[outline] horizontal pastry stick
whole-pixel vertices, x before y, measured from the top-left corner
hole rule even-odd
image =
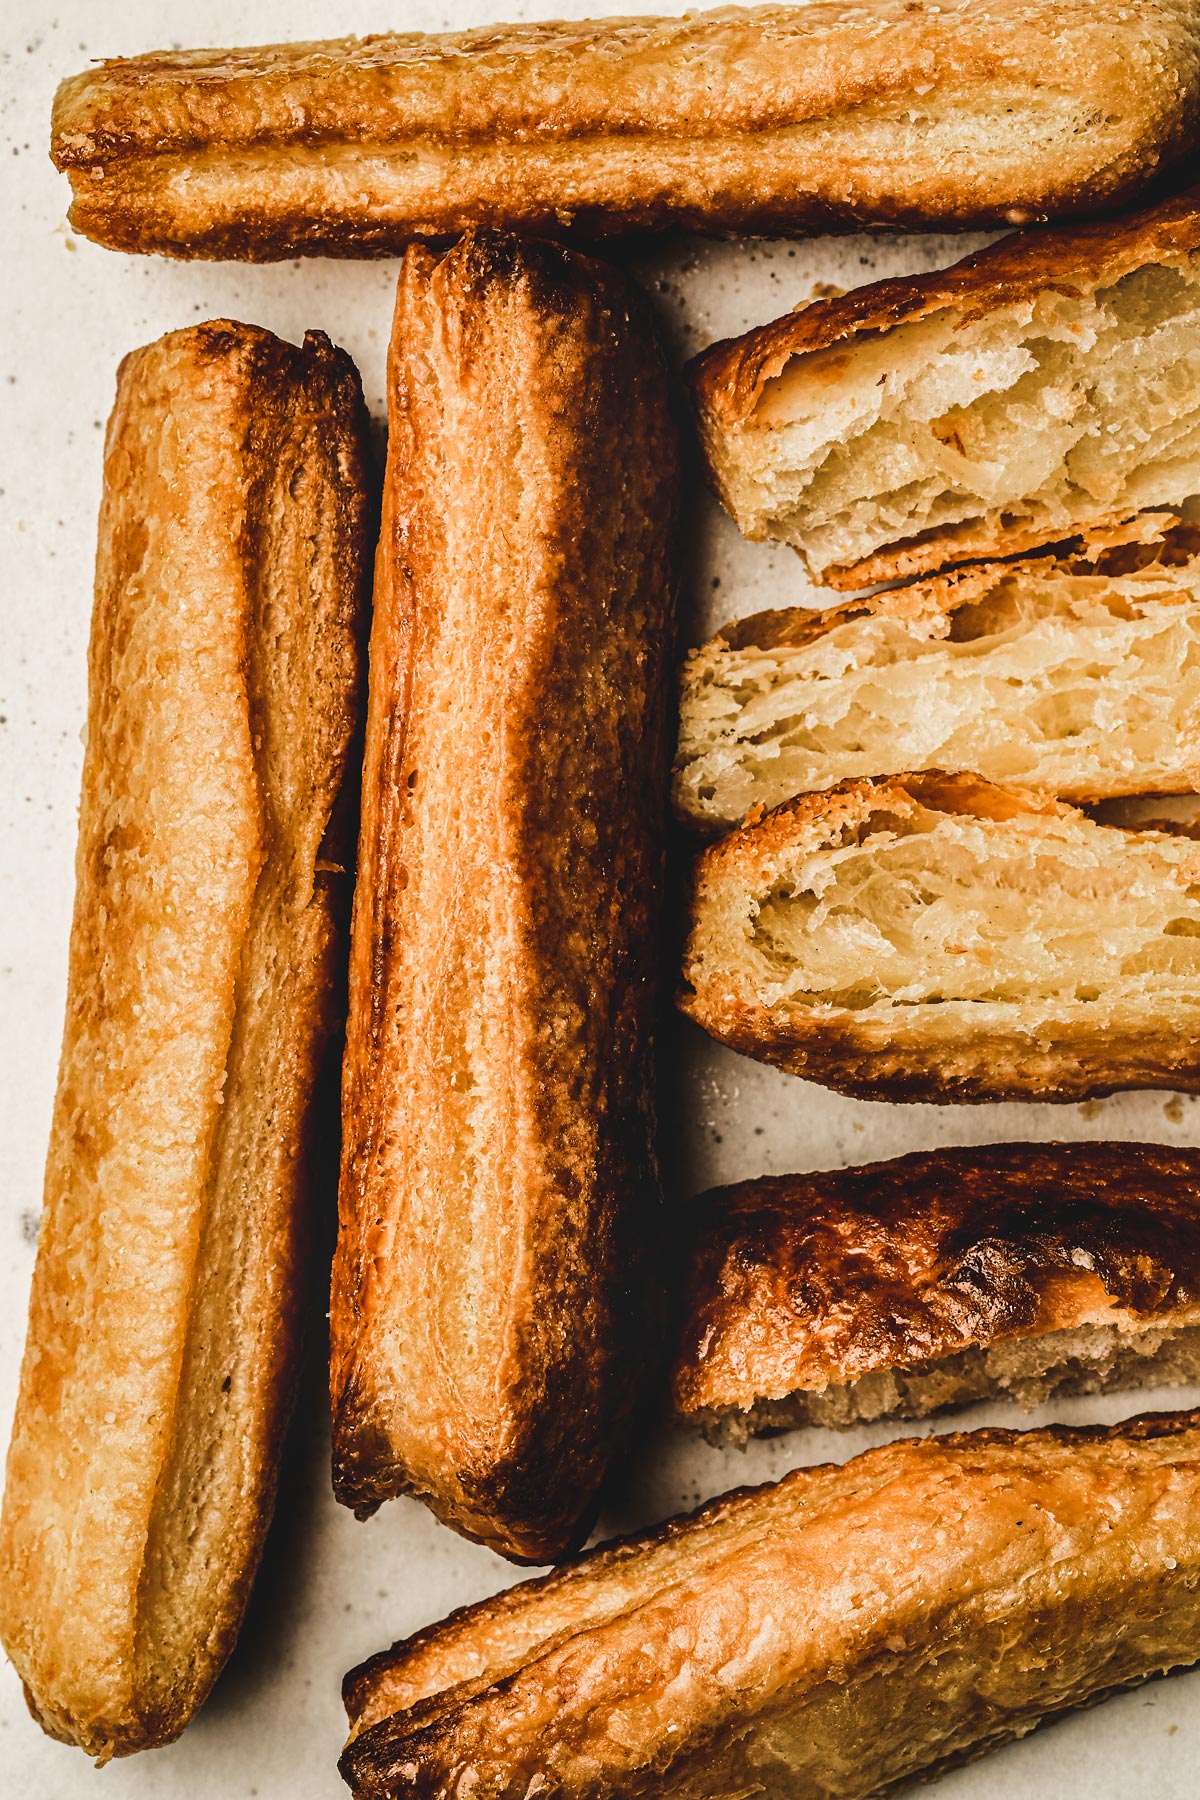
[[[343,1104],[341,1215],[331,1313],[335,1492],[363,1516],[395,1493],[420,1494],[447,1523],[517,1559],[546,1562],[586,1532],[607,1461],[628,1411],[649,1318],[639,1259],[656,1200],[651,1040],[666,782],[665,676],[669,661],[676,452],[664,365],[643,299],[614,271],[552,246],[487,234],[466,237],[443,261],[415,247],[402,265],[389,363],[389,456],[378,562]]]
[[[1054,1395],[1200,1380],[1200,1151],[1115,1142],[951,1148],[833,1172],[758,1179],[714,1191],[689,1206],[686,1289],[672,1383],[675,1409],[703,1426],[711,1441],[743,1443],[753,1433],[810,1425],[841,1427],[889,1416],[913,1418],[985,1398],[1010,1398],[1029,1408]]]
[[[340,1766],[358,1800],[418,1800],[468,1792],[477,1800],[587,1800],[654,1795],[669,1799],[862,1800],[1028,1732],[1043,1717],[1200,1657],[1200,1413],[1148,1416],[1111,1429],[993,1431],[894,1443],[837,1466],[800,1469],[775,1485],[731,1493],[698,1511],[459,1613],[351,1673],[344,1688],[353,1734]]]
[[[876,283],[807,307],[703,353],[690,370],[711,470],[722,500],[748,537],[781,539],[800,550],[815,580],[840,589],[930,571],[957,560],[1017,552],[1127,519],[1148,507],[1177,507],[1200,489],[1200,214],[1194,193],[1116,223],[1016,234],[945,271]]]
[[[715,1038],[745,1053],[855,1096],[900,1100],[1071,1099],[1137,1086],[1200,1089],[1200,844],[1186,836],[1106,827],[1049,798],[970,777],[930,774],[857,782],[788,803],[709,848],[698,861],[680,1007]]]
[[[1005,224],[1119,204],[1195,141],[1200,124],[1200,23],[1191,0],[949,0],[940,6],[877,1],[719,10],[686,17],[505,25],[441,37],[401,34],[250,49],[165,52],[106,63],[65,81],[55,99],[51,153],[72,180],[74,228],[111,248],[263,261],[308,252],[349,255],[393,254],[415,237],[454,235],[473,224],[598,233],[669,225],[721,231],[811,231],[858,224]]]
[[[738,620],[689,656],[684,666],[674,784],[675,810],[686,824],[710,836],[741,822],[748,812],[853,778],[926,768],[976,771],[992,780],[1033,786],[1079,802],[1200,788],[1200,533],[1179,531],[1173,544],[1103,553],[1094,560],[1043,558],[966,569],[819,613],[800,606]]]
[[[43,1727],[104,1760],[176,1737],[206,1696],[235,1639],[273,1505],[276,1467],[295,1374],[314,1084],[338,1013],[350,849],[340,794],[357,732],[368,532],[366,419],[354,366],[317,333],[298,350],[254,327],[220,321],[173,334],[124,360],[106,444],[66,1022],[24,1361],[0,1529],[0,1634]]]

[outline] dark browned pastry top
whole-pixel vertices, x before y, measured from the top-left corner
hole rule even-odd
[[[711,1192],[694,1203],[684,1331],[675,1374],[675,1400],[686,1412],[721,1404],[752,1375],[756,1394],[766,1398],[853,1380],[873,1370],[922,1363],[975,1345],[1094,1323],[1147,1321],[1190,1311],[1200,1302],[1200,1152],[1148,1144],[1101,1142],[998,1145],[944,1149],[838,1171],[753,1180]]]

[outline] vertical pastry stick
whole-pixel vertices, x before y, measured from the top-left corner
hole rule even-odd
[[[314,1084],[336,1013],[348,846],[339,801],[358,721],[367,518],[365,419],[354,366],[317,333],[298,350],[253,327],[221,322],[174,334],[125,359],[106,445],[67,1015],[29,1326],[0,1533],[0,1629],[44,1728],[104,1759],[174,1738],[205,1698],[235,1639],[272,1508],[277,1460],[294,1380],[305,1180]]]
[[[335,1491],[362,1515],[395,1493],[418,1493],[454,1527],[520,1560],[558,1555],[583,1532],[628,1400],[646,1326],[639,1286],[640,1245],[655,1198],[651,1040],[665,763],[664,696],[671,604],[669,564],[677,464],[664,369],[642,298],[612,271],[552,246],[485,234],[467,238],[442,261],[414,247],[401,272],[389,366],[389,455],[378,565],[343,1105],[341,1217],[331,1311]]]

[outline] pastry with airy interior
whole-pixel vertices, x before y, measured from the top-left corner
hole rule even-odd
[[[696,867],[679,1005],[712,1036],[741,1052],[853,1095],[894,1100],[1075,1100],[1124,1088],[1200,1089],[1200,843],[1185,831],[1108,827],[1044,794],[933,772],[851,782],[789,801],[706,849]]]
[[[683,669],[673,800],[682,822],[709,836],[736,826],[753,807],[770,808],[802,792],[824,790],[846,779],[930,768],[976,771],[991,780],[1039,788],[1079,803],[1119,797],[1189,792],[1200,786],[1200,533],[1182,527],[1147,545],[1089,546],[1087,554],[968,567],[821,612],[799,606],[737,620],[688,656]]]
[[[726,8],[679,17],[524,23],[435,36],[407,33],[231,50],[178,50],[107,61],[63,82],[53,103],[52,158],[71,178],[73,228],[113,248],[200,257],[285,258],[300,254],[389,255],[417,237],[450,237],[473,225],[555,232],[573,225],[592,236],[639,227],[806,233],[865,225],[998,226],[1128,204],[1148,180],[1194,145],[1200,126],[1200,22],[1188,0],[942,0],[822,0],[822,4]]]
[[[587,1534],[601,1479],[632,1402],[650,1309],[641,1253],[657,1207],[652,1048],[668,760],[666,690],[670,657],[677,453],[666,369],[644,297],[617,272],[548,243],[471,233],[443,258],[414,246],[401,267],[388,369],[389,446],[376,586],[343,1094],[343,1158],[331,1318],[334,1490],[363,1517],[394,1494],[420,1495],[445,1522],[517,1560],[550,1561]]]
[[[1058,1394],[1183,1384],[1200,1380],[1200,1151],[1122,1141],[953,1147],[837,1171],[752,1180],[705,1194],[685,1209],[686,1275],[672,1385],[675,1408],[715,1442],[743,1443],[754,1434],[803,1426],[844,1427],[885,1417],[915,1418],[984,1399],[1011,1399],[1029,1409]]]
[[[814,581],[837,588],[855,588],[969,559],[1014,553],[1129,521],[1148,508],[1176,509],[1200,490],[1200,216],[1196,191],[1119,221],[1015,234],[946,270],[874,283],[811,305],[704,352],[690,368],[713,483],[730,513],[749,538],[777,538],[800,550]]]
[[[894,1442],[839,1466],[802,1467],[777,1484],[732,1492],[687,1515],[455,1614],[351,1672],[343,1688],[353,1732],[340,1766],[357,1800],[431,1800],[466,1792],[481,1800],[662,1796],[666,1800],[867,1800],[1025,1734],[1044,1718],[1200,1658],[1200,1413],[1186,1412],[1136,1418],[1116,1427],[985,1432]]]
[[[66,1018],[25,1351],[0,1524],[0,1634],[43,1728],[103,1760],[173,1739],[205,1699],[235,1640],[273,1507],[278,1460],[296,1374],[317,1079],[341,1012],[371,525],[367,420],[354,365],[317,332],[298,349],[253,326],[220,321],[171,334],[123,360],[105,450]]]

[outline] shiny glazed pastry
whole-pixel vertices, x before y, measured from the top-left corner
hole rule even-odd
[[[423,1800],[468,1792],[479,1800],[663,1796],[667,1800],[863,1800],[1027,1732],[1043,1717],[1200,1657],[1200,1414],[1188,1412],[1135,1419],[1113,1429],[994,1431],[894,1443],[837,1466],[800,1469],[775,1485],[731,1493],[696,1512],[458,1613],[352,1672],[344,1689],[353,1735],[340,1765],[358,1800]]]
[[[604,232],[666,226],[724,231],[809,232],[856,225],[998,225],[1119,205],[1194,143],[1200,126],[1200,19],[1188,0],[964,0],[728,8],[686,17],[503,25],[443,36],[399,34],[248,49],[165,52],[103,63],[63,83],[53,106],[52,157],[72,180],[74,229],[116,249],[268,260],[300,254],[391,255],[417,236],[451,236],[474,224]]]
[[[648,1324],[640,1254],[657,1206],[651,1045],[666,778],[665,677],[670,664],[676,448],[663,363],[643,297],[614,271],[550,245],[481,233],[440,259],[412,248],[401,271],[389,363],[389,453],[376,590],[343,1101],[343,1168],[331,1314],[335,1492],[362,1516],[400,1492],[421,1495],[444,1521],[517,1560],[548,1561],[585,1534],[608,1458],[628,1410]]]
[[[749,1435],[807,1425],[843,1427],[888,1416],[911,1418],[990,1397],[1034,1407],[1052,1395],[1195,1382],[1200,1376],[1200,1151],[1116,1142],[1000,1145],[945,1149],[837,1171],[752,1180],[706,1194],[683,1210],[689,1243],[682,1323],[671,1385],[677,1411],[701,1424],[711,1441],[744,1443]]]
[[[294,1383],[315,1081],[336,1019],[349,885],[341,793],[358,722],[367,547],[366,419],[354,365],[317,333],[299,350],[254,327],[221,321],[174,333],[124,359],[108,431],[89,669],[89,698],[66,1021],[25,1354],[0,1527],[0,1632],[44,1729],[103,1760],[175,1738],[202,1702],[233,1646],[273,1505],[277,1462]]]
[[[682,678],[673,800],[683,822],[709,836],[739,824],[748,813],[848,779],[925,768],[978,772],[991,780],[1032,786],[1081,803],[1120,796],[1182,793],[1200,788],[1200,533],[1179,529],[1145,545],[1088,545],[1086,555],[1035,558],[968,568],[820,612],[797,606],[737,620],[686,658]]]
[[[1189,835],[1102,826],[1071,807],[1026,790],[935,772],[852,782],[786,803],[706,849],[696,866],[680,1006],[707,1031],[732,1048],[852,1095],[895,1100],[1074,1099],[1136,1086],[1200,1089],[1200,845]]]
[[[713,482],[727,508],[748,537],[781,539],[799,550],[816,582],[842,589],[927,572],[966,558],[1006,555],[1128,520],[1147,507],[1176,508],[1200,490],[1200,217],[1196,191],[1115,223],[1016,234],[947,270],[875,283],[811,305],[705,352],[690,367]]]

